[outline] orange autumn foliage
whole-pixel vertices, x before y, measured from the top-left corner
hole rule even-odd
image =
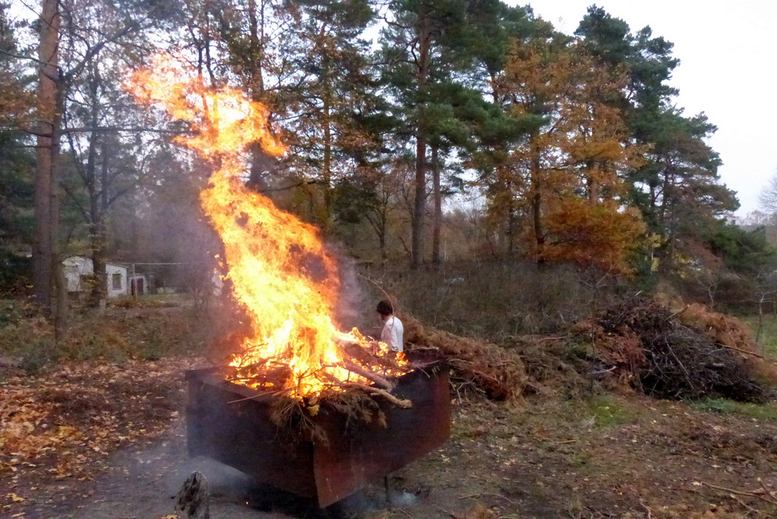
[[[634,237],[644,233],[645,227],[638,213],[632,210],[620,211],[617,203],[611,200],[592,204],[584,199],[569,197],[560,202],[548,216],[546,222],[547,233],[552,238],[545,243],[542,253],[544,260],[571,262],[584,267],[591,266],[620,273],[629,273],[628,254],[634,244]]]
[[[599,64],[578,45],[556,40],[515,40],[503,80],[503,87],[512,93],[513,113],[517,116],[535,117],[539,121],[526,140],[510,151],[511,178],[501,179],[510,195],[494,202],[520,204],[524,217],[523,226],[524,250],[539,262],[568,262],[624,273],[629,271],[628,256],[646,230],[638,213],[625,210],[623,199],[627,189],[622,173],[641,165],[644,148],[629,144],[627,127],[619,110],[612,102],[626,85],[627,73],[619,68],[607,68]]]

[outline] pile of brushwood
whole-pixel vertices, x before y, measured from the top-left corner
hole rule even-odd
[[[405,323],[405,337],[410,354],[436,356],[446,360],[451,369],[451,385],[457,393],[479,393],[493,400],[511,400],[521,395],[527,383],[527,377],[523,362],[518,355],[495,344],[461,336],[429,327],[424,327],[416,320],[407,316],[402,316]]]
[[[621,382],[654,397],[673,399],[696,399],[708,397],[722,397],[742,401],[762,401],[769,397],[768,383],[763,380],[769,364],[758,354],[745,326],[734,319],[696,305],[673,311],[649,298],[641,297],[616,304],[590,319],[578,323],[573,329],[578,338],[590,343],[593,348],[593,359],[600,373],[608,373],[610,381]]]
[[[293,438],[327,441],[326,434],[316,417],[320,414],[334,413],[347,417],[349,425],[376,424],[384,427],[388,425],[382,402],[401,408],[411,408],[413,403],[394,394],[396,378],[420,365],[427,369],[446,369],[439,366],[430,368],[427,361],[444,360],[449,369],[452,388],[459,395],[478,394],[494,400],[511,400],[519,397],[528,383],[523,363],[518,355],[494,344],[460,336],[422,325],[412,317],[402,316],[405,326],[406,349],[410,359],[410,364],[399,363],[395,357],[357,345],[343,344],[341,352],[347,360],[338,366],[366,379],[370,383],[346,383],[329,378],[324,369],[315,375],[324,388],[318,395],[301,398],[293,397],[285,387],[291,374],[287,364],[270,359],[259,363],[229,369],[225,376],[231,382],[247,385],[262,395],[272,396],[270,411],[271,420]]]

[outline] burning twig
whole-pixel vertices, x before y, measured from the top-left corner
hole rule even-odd
[[[233,400],[227,402],[227,404],[232,404],[261,398],[266,397],[271,397],[283,395],[288,394],[288,390],[280,390],[276,391],[258,393],[255,395]]]

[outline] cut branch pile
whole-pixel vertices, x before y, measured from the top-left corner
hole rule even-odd
[[[325,436],[312,418],[324,409],[332,409],[356,421],[385,424],[385,417],[377,401],[382,400],[398,407],[407,408],[413,406],[411,401],[399,398],[393,394],[396,377],[408,372],[413,367],[398,363],[397,359],[378,350],[372,351],[356,344],[343,344],[341,350],[346,360],[337,365],[354,374],[354,381],[338,381],[326,372],[326,367],[313,375],[327,385],[318,396],[299,399],[293,398],[284,383],[291,377],[286,363],[266,361],[261,365],[242,366],[229,379],[252,387],[259,392],[257,396],[270,394],[274,395],[272,418],[275,424],[302,437],[314,437],[325,442]],[[451,382],[458,391],[473,390],[495,400],[506,400],[519,397],[528,381],[523,363],[518,355],[493,344],[459,336],[432,328],[424,327],[415,319],[403,317],[408,352],[421,358],[444,359],[451,368]]]
[[[412,401],[395,396],[396,378],[409,372],[414,368],[399,357],[385,351],[376,344],[365,340],[364,345],[355,343],[339,343],[342,360],[335,365],[323,365],[318,370],[307,375],[324,385],[319,392],[300,398],[293,389],[291,382],[294,378],[288,361],[281,359],[266,359],[260,362],[232,368],[232,372],[227,375],[227,380],[250,387],[258,392],[254,398],[273,396],[271,418],[277,426],[300,438],[314,438],[320,441],[326,441],[325,433],[313,418],[324,410],[331,410],[347,416],[349,420],[367,423],[377,423],[385,427],[387,421],[378,401],[383,400],[394,406],[407,409],[413,406]],[[333,369],[346,370],[349,374],[346,380],[342,380],[334,376]]]
[[[625,382],[651,396],[674,399],[695,399],[713,396],[745,401],[761,401],[766,397],[767,389],[758,380],[751,360],[755,352],[751,343],[744,342],[739,334],[733,348],[726,344],[715,330],[701,329],[683,323],[680,318],[683,311],[673,313],[667,308],[647,298],[636,298],[607,309],[597,316],[577,324],[574,330],[580,337],[593,342],[595,362],[608,367],[619,382]]]
[[[339,398],[342,391],[358,391],[374,397],[379,397],[398,407],[407,408],[412,407],[412,402],[397,397],[392,393],[396,385],[396,378],[411,371],[412,367],[393,354],[383,351],[375,344],[369,348],[358,344],[342,343],[340,347],[340,353],[344,359],[335,365],[326,364],[314,372],[310,372],[307,376],[322,383],[324,389],[314,398],[306,398],[305,401],[313,401],[314,411],[321,402]],[[236,367],[228,377],[230,381],[248,386],[264,394],[271,393],[275,396],[292,398],[294,391],[289,382],[294,379],[288,362],[282,359],[269,358],[257,363]],[[344,370],[349,373],[348,379],[342,380],[335,377],[332,373],[333,369]]]
[[[423,326],[415,319],[403,316],[405,324],[405,339],[408,344],[408,351],[420,354],[426,353],[446,359],[451,369],[451,381],[455,386],[470,387],[483,393],[489,398],[496,400],[506,400],[519,397],[522,393],[527,381],[523,362],[518,355],[495,344],[455,335],[451,333]]]
[[[679,320],[686,325],[703,332],[710,337],[717,343],[730,349],[751,357],[759,357],[754,339],[747,325],[735,317],[710,310],[706,305],[692,303],[684,307],[676,313]]]

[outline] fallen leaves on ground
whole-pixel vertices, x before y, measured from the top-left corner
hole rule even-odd
[[[158,436],[180,417],[184,393],[183,370],[196,364],[192,359],[169,358],[157,361],[127,361],[119,364],[91,362],[66,364],[38,376],[18,375],[7,378],[0,383],[0,508],[4,510],[31,497],[37,485],[68,478],[89,479],[104,466],[109,454],[121,447]]]

